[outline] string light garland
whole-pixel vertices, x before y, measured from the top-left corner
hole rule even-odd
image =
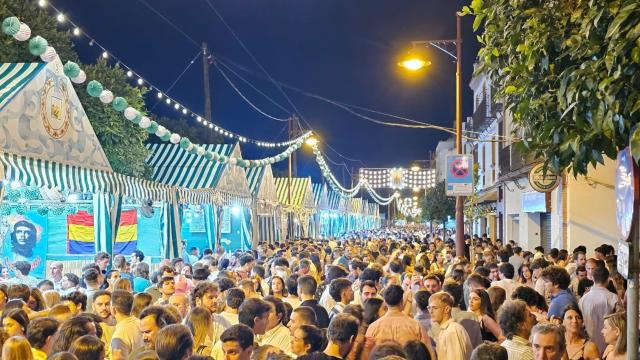
[[[325,179],[327,179],[329,186],[335,191],[345,198],[353,198],[360,190],[363,186],[368,192],[374,201],[380,205],[387,205],[389,204],[400,195],[394,193],[390,198],[385,198],[379,195],[370,185],[366,180],[362,179],[352,188],[350,189],[344,187],[340,184],[331,171],[317,145],[317,141],[310,144],[316,157],[316,161],[318,164]]]
[[[264,166],[284,160],[303,145],[306,139],[313,134],[309,131],[298,138],[287,142],[289,144],[285,150],[277,155],[263,159],[247,160],[229,156],[221,155],[191,142],[188,138],[172,132],[161,125],[145,116],[138,110],[129,106],[126,100],[122,97],[116,96],[109,90],[104,88],[102,84],[96,80],[90,80],[86,86],[86,91],[92,97],[97,98],[105,105],[111,105],[114,110],[123,114],[126,119],[133,122],[149,133],[157,136],[163,141],[178,145],[190,153],[205,157],[208,160],[248,168]],[[31,35],[31,31],[26,24],[20,22],[17,17],[8,17],[3,20],[2,31],[7,35],[12,36],[21,42],[29,39],[23,33]],[[46,62],[52,62],[56,57],[55,49],[48,45],[47,40],[37,35],[29,40],[29,51],[35,56],[39,56]],[[75,62],[68,61],[63,67],[64,74],[76,83],[83,83],[86,79],[86,75]],[[219,129],[226,134],[226,130]],[[52,52],[53,56],[47,55]],[[239,139],[247,139],[243,137]]]
[[[195,119],[197,123],[227,138],[244,143],[250,143],[260,147],[270,148],[283,147],[288,147],[294,144],[300,140],[306,140],[303,136],[294,139],[278,142],[272,142],[252,139],[231,131],[209,121],[205,120],[205,117],[183,105],[151,82],[125,63],[88,34],[80,30],[80,27],[51,3],[43,0],[39,2],[40,7],[44,8],[48,7],[55,12],[55,17],[60,24],[67,23],[73,28],[72,33],[77,37],[83,36],[89,39],[89,45],[99,47],[103,59],[112,59],[118,63],[125,71],[128,78],[134,79],[137,86],[148,86],[152,92],[156,92],[158,99],[165,98],[164,103],[168,106],[173,106],[175,110],[181,114]],[[30,28],[28,34],[22,33],[19,38],[25,38],[25,40],[16,39],[20,41],[24,41],[30,38]],[[48,55],[51,60],[55,59],[55,54],[49,53]]]

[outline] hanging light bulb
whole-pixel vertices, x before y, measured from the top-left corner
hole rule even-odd
[[[39,6],[42,7],[46,7],[47,3],[46,0],[39,0],[38,3]]]
[[[128,70],[126,74],[128,78],[129,77],[132,77],[133,75],[132,71],[130,70]]]
[[[196,120],[199,122],[203,121],[202,120],[201,116],[197,116]]]
[[[143,85],[144,83],[143,79],[142,78],[138,78],[137,83],[139,85]]]
[[[182,113],[186,115],[187,114],[187,110],[188,109],[184,108],[182,109]]]
[[[79,36],[81,33],[80,29],[77,27],[75,27],[72,32],[74,36]]]
[[[177,102],[174,106],[175,109],[178,110],[180,106]]]
[[[171,101],[168,97],[165,101],[167,105],[168,103],[168,106],[171,102]]]
[[[201,123],[204,123],[202,124],[206,126],[208,124],[207,120],[205,120]]]
[[[160,91],[159,93],[158,91],[157,96],[159,99],[163,97],[162,93]]]
[[[56,18],[58,22],[62,23],[65,22],[66,19],[64,14],[60,13],[59,13]]]
[[[102,57],[106,59],[106,57],[107,59],[109,55],[108,54],[105,50],[102,54]]]

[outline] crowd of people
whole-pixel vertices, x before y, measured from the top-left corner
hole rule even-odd
[[[2,360],[65,359],[93,360],[276,359],[326,360],[343,359],[427,360],[494,359],[499,360],[626,359],[625,279],[617,272],[613,248],[605,244],[589,252],[582,245],[572,251],[536,248],[534,252],[524,251],[516,244],[476,236],[467,238],[466,253],[456,256],[452,240],[417,232],[393,229],[356,234],[342,240],[298,240],[275,244],[260,243],[255,250],[231,252],[191,249],[188,256],[165,260],[152,268],[142,252],[136,251],[129,257],[100,253],[77,274],[65,272],[63,262],[50,262],[48,280],[36,280],[28,274],[31,267],[16,263],[14,277],[0,279],[1,341]]]

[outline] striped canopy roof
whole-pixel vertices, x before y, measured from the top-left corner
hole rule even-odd
[[[328,199],[327,188],[326,184],[318,183],[313,183],[312,185],[313,189],[315,207],[319,208],[326,209],[328,208]]]
[[[340,193],[331,189],[328,193],[328,205],[329,209],[336,211],[346,212],[347,210],[347,198],[343,197]]]
[[[202,156],[196,154],[192,154],[183,149],[179,145],[164,143],[162,144],[147,144],[146,146],[151,152],[145,160],[147,164],[153,167],[153,172],[152,179],[159,182],[169,185],[182,187],[191,189],[214,188],[217,184],[224,170],[227,165],[222,163],[208,160]],[[208,144],[202,145],[205,149],[225,156],[229,156],[233,150],[233,144]]]
[[[152,180],[191,191],[183,191],[185,200],[196,203],[209,202],[226,205],[240,204],[244,206],[249,206],[251,202],[251,197],[244,170],[236,166],[208,160],[202,156],[189,153],[176,144],[146,144],[150,152],[145,161],[153,167]],[[242,158],[238,144],[202,144],[207,151],[212,151],[221,155]]]
[[[171,201],[174,192],[169,186],[135,177],[131,177],[108,171],[84,168],[72,165],[63,164],[45,160],[30,158],[14,154],[0,153],[0,164],[4,171],[4,179],[11,181],[19,181],[29,186],[33,186],[58,189],[64,191],[99,193],[100,192],[125,195],[138,199],[150,199],[160,201]]]
[[[246,169],[246,176],[250,192],[253,197],[258,199],[267,201],[275,204],[278,201],[274,178],[272,172],[271,165],[267,165],[260,167],[255,167]]]
[[[35,76],[48,64],[45,63],[5,63],[0,65],[0,110],[2,110],[7,103],[9,103],[14,96]]]
[[[307,208],[315,208],[314,204],[313,193],[311,185],[311,180],[309,177],[305,178],[296,178],[291,178],[291,206],[298,208],[304,207]],[[288,185],[289,183],[288,178],[275,178],[276,187],[278,199],[280,203],[285,205],[289,204],[288,197]]]

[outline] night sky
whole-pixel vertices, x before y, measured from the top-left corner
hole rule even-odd
[[[272,78],[308,92],[339,101],[440,125],[452,127],[455,116],[455,64],[444,53],[432,52],[432,66],[419,76],[409,76],[396,65],[398,58],[410,48],[410,40],[455,39],[455,12],[468,2],[443,0],[261,0],[208,0],[220,13]],[[285,90],[298,112],[294,108],[245,51],[213,11],[206,0],[114,0],[110,1],[52,0],[52,4],[69,16],[84,31],[157,87],[165,91],[198,52],[200,42],[206,41],[213,54],[229,65],[231,60],[246,69],[233,69],[287,110],[282,110],[236,78],[232,78],[247,97],[266,113],[282,119],[296,112],[303,118],[302,127],[315,130],[323,141],[345,156],[363,162],[346,160],[322,143],[322,149],[333,161],[346,163],[349,168],[408,166],[412,159],[425,159],[429,150],[434,150],[438,141],[448,137],[447,133],[431,130],[397,128],[374,124],[327,103],[290,90]],[[269,141],[286,140],[286,124],[262,116],[242,100],[213,65],[210,70],[214,123],[251,138]],[[198,58],[168,94],[192,110],[202,113],[204,106],[202,90],[202,60]],[[471,28],[472,18],[463,19],[463,117],[472,114],[472,95],[468,86],[478,45]],[[101,51],[82,37],[74,42],[83,62],[94,62]],[[318,181],[319,171],[307,149],[298,160],[299,175],[311,175]],[[163,103],[156,106],[155,96],[148,96],[147,106],[159,114],[179,118],[179,113]],[[275,153],[247,144],[242,147],[244,158],[266,157]],[[348,174],[335,165],[331,167],[338,177],[348,182]],[[150,5],[187,35],[182,34],[151,10]],[[398,121],[387,117],[356,110],[379,120]]]

